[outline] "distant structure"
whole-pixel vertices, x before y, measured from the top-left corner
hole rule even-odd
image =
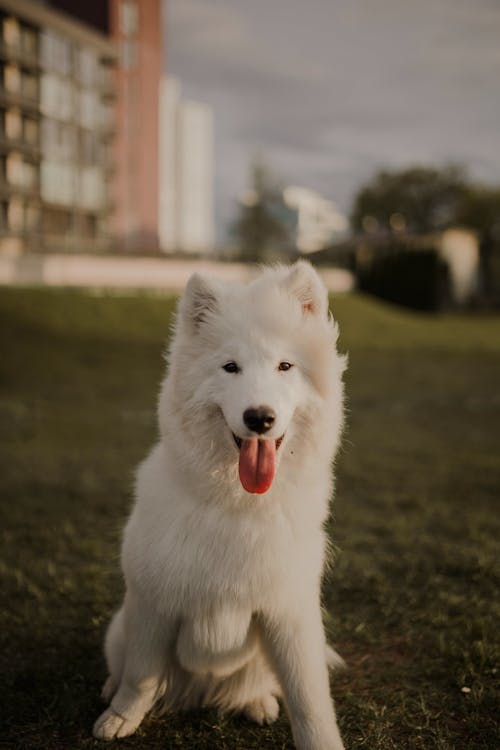
[[[451,301],[455,306],[461,307],[467,305],[477,297],[480,289],[480,252],[478,236],[475,232],[461,227],[455,227],[443,231],[437,241],[438,256],[447,264],[449,271],[449,277]]]
[[[162,35],[161,0],[109,0],[110,24],[111,37],[118,47],[118,64],[115,70],[116,100],[116,133],[114,155],[115,178],[114,183],[114,199],[115,203],[114,226],[118,249],[128,251],[154,251],[158,249],[158,196],[159,124],[158,95],[162,64]]]
[[[111,146],[115,124],[113,94],[113,66],[116,61],[115,48],[108,37],[43,4],[21,0],[0,0],[0,252],[12,255],[49,250],[105,250],[110,244],[111,228],[109,223],[111,207],[109,196],[112,163]]]
[[[296,214],[296,233],[295,242],[298,250],[303,253],[309,253],[318,251],[330,244],[336,235],[346,232],[348,228],[348,222],[346,218],[338,209],[335,203],[326,199],[317,192],[308,188],[297,186],[287,186],[282,193],[285,204]]]
[[[116,250],[128,252],[145,252],[158,250],[158,163],[159,157],[158,90],[162,67],[162,0],[60,0],[50,0],[50,4],[106,34],[115,46],[117,57],[114,69],[114,85],[115,107],[113,151],[113,178],[110,189],[113,206],[112,228]]]
[[[0,253],[115,250],[135,252],[157,251],[159,247],[158,193],[159,189],[159,123],[158,94],[162,63],[162,0],[44,0],[0,0]]]
[[[159,113],[160,130],[159,151],[159,241],[161,250],[167,253],[174,252],[204,254],[214,250],[214,151],[213,118],[211,109],[204,104],[182,98],[180,84],[175,78],[164,76],[160,82]]]

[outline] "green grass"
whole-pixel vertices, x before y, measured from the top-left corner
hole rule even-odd
[[[373,750],[496,750],[500,745],[498,720],[499,591],[500,487],[500,317],[429,317],[408,313],[360,297],[339,297],[332,305],[341,326],[341,346],[351,354],[347,385],[349,404],[348,426],[339,461],[332,537],[337,549],[336,563],[325,585],[329,632],[349,667],[332,681],[345,746]],[[162,353],[174,303],[168,298],[95,296],[69,291],[1,289],[0,293],[1,587],[3,600],[0,609],[2,746],[11,750],[100,748],[91,737],[92,723],[101,709],[98,693],[106,671],[100,649],[105,625],[122,592],[118,563],[120,529],[130,503],[131,474],[155,437],[156,394],[163,367]],[[288,724],[283,716],[272,728],[258,729],[239,719],[220,719],[211,711],[146,721],[135,737],[119,742],[123,748],[221,748],[293,748]]]

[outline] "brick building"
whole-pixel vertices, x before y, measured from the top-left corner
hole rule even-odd
[[[161,0],[111,0],[107,2],[64,0],[43,3],[30,0],[0,0],[0,252],[14,255],[24,252],[71,251],[145,251],[158,249],[158,91],[161,69],[162,43]]]

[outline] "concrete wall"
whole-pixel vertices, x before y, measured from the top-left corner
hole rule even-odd
[[[236,263],[218,263],[214,261],[164,260],[160,258],[151,258],[54,254],[52,255],[24,255],[17,257],[0,256],[0,284],[29,286],[36,285],[114,288],[121,289],[132,288],[149,289],[161,291],[179,291],[183,289],[190,275],[196,271],[205,271],[221,279],[229,281],[246,281],[255,276],[258,271],[257,267]],[[325,268],[318,270],[327,287],[334,292],[347,292],[352,290],[354,286],[353,274],[342,269]]]

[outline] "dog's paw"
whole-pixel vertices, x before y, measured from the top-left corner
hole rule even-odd
[[[270,693],[247,704],[243,710],[243,714],[250,720],[260,725],[269,724],[273,723],[278,718],[279,712],[279,705],[278,701],[274,695]]]
[[[106,703],[110,703],[117,689],[117,685],[110,674],[105,681],[101,691],[101,697]]]
[[[134,721],[128,719],[117,714],[109,707],[96,721],[93,728],[93,736],[98,739],[107,740],[111,740],[117,738],[123,738],[135,732],[140,723],[140,720]]]

